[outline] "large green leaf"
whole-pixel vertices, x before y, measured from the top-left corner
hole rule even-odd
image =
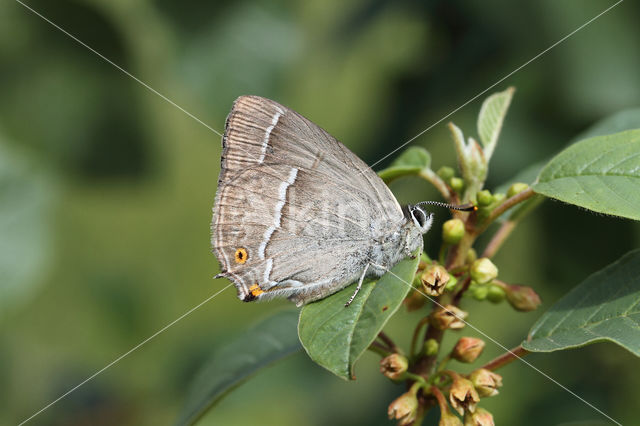
[[[402,261],[391,270],[393,274],[387,273],[377,281],[364,282],[360,291],[350,306],[344,307],[356,287],[350,286],[331,296],[305,306],[301,311],[298,329],[300,340],[312,360],[343,379],[355,379],[354,364],[373,341],[389,319],[399,307],[410,289],[408,284],[412,282],[420,258],[419,254],[413,259],[409,258]]]
[[[210,408],[218,402],[229,392],[261,369],[302,349],[298,340],[296,329],[298,318],[298,310],[286,310],[273,315],[235,338],[232,342],[228,343],[215,354],[197,376],[187,397],[186,402],[176,424],[181,425],[187,425],[192,424]]]
[[[505,117],[515,90],[512,86],[503,92],[496,93],[488,97],[483,103],[479,115],[477,125],[479,138],[483,146],[485,158],[489,161],[496,146],[503,123]]]
[[[418,146],[413,146],[408,148],[394,160],[390,166],[378,172],[378,175],[387,183],[391,181],[404,176],[417,174],[426,169],[430,168],[431,159],[428,150]]]
[[[604,136],[598,136],[575,143],[554,157],[541,172],[533,188],[538,193],[598,212],[640,220],[640,128]]]
[[[548,352],[578,347],[591,343],[602,341],[612,341],[640,357],[640,249],[636,249],[612,264],[592,275],[566,295],[546,312],[534,325],[529,334],[529,338],[522,344],[525,349],[536,352]]]
[[[578,135],[571,143],[596,136],[606,135],[636,128],[640,128],[640,108],[621,111],[600,120]],[[511,184],[517,182],[521,182],[529,184],[533,184],[535,180],[549,160],[548,159],[533,164],[527,167],[498,187],[493,191],[505,193]],[[536,196],[503,214],[498,220],[500,221],[511,220],[517,220],[533,208],[542,201],[542,197]]]

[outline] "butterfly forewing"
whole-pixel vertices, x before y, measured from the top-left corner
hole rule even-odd
[[[325,131],[300,115],[273,101],[255,96],[243,96],[236,101],[227,120],[223,142],[222,164],[215,204],[212,237],[214,251],[221,263],[222,275],[233,280],[242,300],[280,296],[288,296],[300,304],[323,297],[338,290],[353,281],[366,265],[375,236],[376,223],[400,223],[404,220],[401,208],[387,187],[368,166]]]

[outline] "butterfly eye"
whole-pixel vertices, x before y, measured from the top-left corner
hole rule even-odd
[[[238,248],[235,253],[235,259],[236,263],[243,264],[246,262],[248,256],[247,252],[245,248]]]
[[[415,224],[420,228],[423,229],[426,223],[426,216],[423,210],[419,208],[415,208],[411,210],[411,215],[413,219]]]

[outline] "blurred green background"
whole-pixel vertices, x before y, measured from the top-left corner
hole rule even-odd
[[[12,1],[0,3],[0,424],[14,424],[23,420],[228,283],[212,279],[218,264],[210,251],[209,226],[219,167],[220,138],[20,5]],[[603,0],[557,2],[372,0],[307,2],[124,0],[31,1],[31,6],[219,131],[234,99],[243,93],[270,97],[314,120],[371,164],[614,3]],[[627,1],[494,88],[518,87],[492,166],[488,186],[493,188],[529,164],[549,157],[592,123],[620,110],[640,106],[640,4]],[[290,302],[242,304],[231,288],[31,421],[35,425],[171,425],[181,408],[190,381],[208,356],[236,333]],[[639,225],[548,200],[527,218],[496,258],[503,280],[533,285],[545,302],[539,311],[522,315],[505,306],[467,300],[463,306],[471,312],[470,321],[510,348],[518,344],[541,312],[581,280],[639,244]],[[357,367],[358,381],[346,384],[299,354],[257,376],[224,400],[202,420],[201,424],[266,425],[392,424],[386,419],[387,404],[404,390],[378,374],[377,356],[366,354]],[[528,357],[529,361],[622,423],[637,420],[638,360],[613,344],[599,344],[578,350]],[[502,370],[505,385],[499,396],[482,402],[500,424],[538,425],[604,419],[599,414],[522,363],[515,363]],[[432,152],[434,168],[454,164],[453,150],[444,122],[413,142]],[[439,198],[423,181],[403,180],[392,185],[401,202]],[[401,312],[388,325],[389,333],[406,345],[417,316]],[[472,136],[481,97],[450,117]],[[427,236],[427,250],[433,254],[440,238],[438,229]],[[489,342],[481,363],[502,352]]]

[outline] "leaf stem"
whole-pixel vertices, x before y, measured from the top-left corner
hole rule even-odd
[[[496,233],[495,233],[483,252],[481,257],[492,258],[497,252],[504,242],[510,235],[516,226],[517,225],[517,221],[506,220],[501,226]]]
[[[480,368],[482,368],[493,371],[498,369],[507,365],[515,360],[525,356],[530,353],[520,345],[497,357]]]
[[[380,355],[383,357],[385,357],[391,354],[391,352],[384,346],[379,343],[374,341],[370,345],[367,349]]]
[[[478,235],[482,232],[496,219],[512,207],[534,196],[535,194],[532,188],[529,187],[525,190],[509,198],[504,201],[499,205],[493,209],[482,225],[480,225],[476,231],[476,235]]]
[[[451,192],[445,182],[435,173],[429,168],[425,168],[420,171],[418,175],[424,179],[430,182],[441,194],[445,200],[449,201],[451,196]]]
[[[402,352],[400,348],[396,346],[392,339],[386,335],[383,331],[380,331],[378,335],[378,339],[379,337],[387,346],[393,353],[397,353],[401,354]]]

